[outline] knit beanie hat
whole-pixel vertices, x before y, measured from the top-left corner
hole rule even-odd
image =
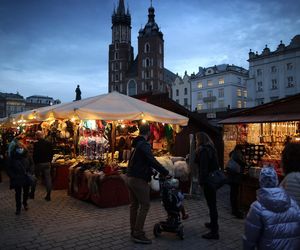
[[[263,167],[261,170],[259,180],[261,189],[262,188],[273,188],[277,186],[278,186],[278,177],[276,172],[272,166],[266,166],[268,167]]]

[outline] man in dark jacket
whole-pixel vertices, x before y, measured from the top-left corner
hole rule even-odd
[[[150,129],[148,125],[143,125],[139,127],[139,136],[133,140],[132,146],[134,149],[131,154],[128,166],[128,170],[127,174],[128,178],[128,184],[130,196],[130,217],[131,235],[135,243],[152,244],[151,240],[146,237],[143,229],[146,217],[150,207],[150,189],[149,184],[154,169],[163,175],[168,175],[169,172],[155,159],[153,155],[151,150],[151,146],[148,141],[150,134]]]
[[[33,159],[36,166],[36,167],[41,174],[45,181],[46,188],[47,194],[45,198],[46,201],[50,201],[51,197],[52,183],[50,169],[51,171],[51,163],[53,155],[53,149],[51,143],[45,140],[44,136],[42,131],[37,131],[36,136],[38,140],[34,145],[33,154]]]

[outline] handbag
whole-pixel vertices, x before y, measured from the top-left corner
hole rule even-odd
[[[225,175],[222,170],[218,169],[213,171],[208,174],[207,182],[209,186],[216,190],[220,188],[226,183],[227,179]]]
[[[30,186],[36,185],[37,180],[35,176],[29,173],[26,173],[26,183]]]
[[[240,173],[241,169],[241,167],[236,161],[231,158],[227,163],[226,165],[226,169],[230,172],[236,173]]]

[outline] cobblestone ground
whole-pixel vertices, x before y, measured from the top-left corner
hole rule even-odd
[[[189,219],[183,222],[184,228],[185,239],[181,240],[174,234],[163,232],[160,237],[156,238],[152,234],[154,224],[165,219],[166,214],[158,199],[152,201],[151,207],[145,225],[146,235],[152,239],[152,245],[141,245],[133,243],[129,236],[129,218],[128,220],[129,209],[127,205],[113,208],[100,208],[90,203],[78,200],[67,195],[66,190],[53,191],[52,202],[46,202],[43,198],[45,194],[44,187],[38,186],[35,200],[29,200],[29,211],[22,210],[20,217],[15,215],[14,191],[8,188],[7,176],[0,185],[0,249],[78,249],[190,249],[242,249],[243,220],[236,219],[230,214],[228,186],[226,186],[218,191],[218,204],[220,231],[220,240],[206,240],[201,238],[201,235],[207,231],[203,224],[208,220],[208,211],[203,197],[196,199],[185,199],[185,206],[190,216]]]

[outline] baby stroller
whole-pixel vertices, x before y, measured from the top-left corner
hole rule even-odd
[[[173,177],[167,178],[160,176],[158,178],[154,177],[154,179],[159,180],[160,188],[160,193],[163,205],[168,215],[166,221],[161,221],[155,224],[153,230],[154,236],[158,238],[163,231],[168,232],[176,233],[179,238],[183,240],[184,238],[184,228],[181,222],[180,215],[180,205],[182,200],[180,200],[178,188],[179,185],[179,181]]]

